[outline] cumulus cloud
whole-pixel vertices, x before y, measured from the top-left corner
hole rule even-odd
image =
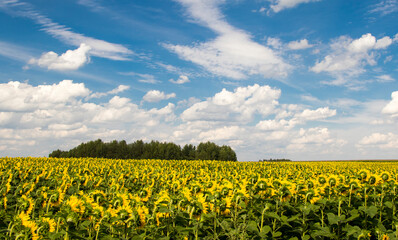
[[[309,121],[315,121],[325,119],[336,115],[336,110],[332,109],[329,109],[329,107],[325,107],[323,108],[319,108],[315,110],[307,109],[300,112],[293,113],[289,113],[285,111],[280,112],[279,115],[281,117],[286,117],[293,116],[289,119],[272,119],[260,121],[257,123],[256,128],[260,130],[270,131],[281,130],[289,130],[297,125],[304,124]]]
[[[300,4],[305,3],[321,1],[319,0],[268,0],[273,3],[270,6],[270,7],[273,11],[273,12],[277,13],[285,9],[292,8],[293,8]]]
[[[68,149],[82,142],[100,138],[106,141],[117,139],[124,139],[128,141],[139,139],[146,141],[153,139],[161,141],[172,141],[180,144],[191,143],[196,144],[203,141],[214,141],[218,144],[226,144],[234,147],[242,160],[249,160],[251,156],[261,156],[266,148],[275,153],[284,153],[281,157],[286,157],[288,153],[307,154],[313,145],[320,149],[329,149],[340,142],[327,130],[307,130],[298,130],[294,127],[309,121],[318,121],[334,115],[335,111],[327,107],[311,110],[295,104],[279,104],[280,90],[265,86],[255,85],[237,88],[231,91],[224,89],[205,100],[191,99],[179,104],[167,103],[160,108],[145,109],[134,103],[131,98],[115,96],[105,102],[100,98],[92,102],[92,91],[83,84],[67,80],[57,83],[34,86],[27,83],[11,82],[0,84],[0,144],[7,147],[5,154],[17,156],[28,155],[47,155],[50,151],[58,148]],[[172,97],[173,95],[154,90],[148,92],[151,101]],[[104,93],[116,94],[126,89],[125,85]],[[319,140],[323,135],[324,139],[315,146],[313,142]],[[182,109],[182,114],[176,114],[177,108]]]
[[[59,83],[51,85],[39,85],[35,87],[26,83],[22,83],[17,81],[0,84],[0,111],[28,111],[37,108],[50,108],[55,105],[55,106],[59,103],[63,104],[75,101],[79,97],[85,97],[89,95],[90,91],[85,87],[83,83],[75,83],[71,80],[64,80]]]
[[[332,42],[330,46],[331,52],[323,60],[319,61],[310,69],[316,73],[325,72],[337,77],[337,81],[330,82],[327,84],[338,85],[343,85],[347,83],[346,77],[356,76],[364,72],[366,66],[373,66],[377,64],[375,57],[376,56],[374,52],[377,50],[384,49],[391,45],[392,41],[390,37],[385,37],[377,40],[376,38],[369,33],[367,33],[356,39],[352,39],[346,36],[343,36]]]
[[[304,129],[300,129],[299,133],[300,137],[300,138],[295,139],[291,142],[301,144],[306,144],[311,143],[315,144],[330,143],[331,140],[329,130],[326,128],[321,128],[317,127],[317,128]]]
[[[329,107],[325,107],[323,108],[319,108],[315,110],[306,109],[301,113],[296,115],[296,118],[301,119],[305,121],[311,121],[328,118],[336,115],[336,110],[333,109],[329,109]]]
[[[119,85],[118,87],[114,89],[104,93],[99,93],[101,92],[94,93],[87,97],[86,99],[96,98],[100,98],[105,96],[117,94],[125,91],[131,88],[129,87],[131,86],[123,85]]]
[[[175,120],[174,112],[175,106],[171,102],[162,108],[144,109],[133,103],[130,99],[117,96],[112,97],[109,101],[96,103],[90,101],[90,90],[81,83],[75,83],[70,80],[64,80],[58,83],[34,86],[27,83],[11,82],[0,84],[0,144],[7,147],[5,154],[17,156],[36,155],[40,156],[48,155],[49,151],[62,147],[71,148],[81,142],[100,138],[104,140],[119,139],[134,139],[138,136],[143,139],[150,133],[153,139],[165,139],[165,131],[171,131],[164,123]],[[122,86],[107,92],[117,93],[127,88]],[[164,131],[152,130],[159,127]]]
[[[284,119],[277,120],[273,119],[269,120],[264,120],[259,122],[255,127],[261,130],[267,131],[284,130],[288,130],[294,127],[295,123],[293,121],[289,121]]]
[[[169,81],[175,84],[183,84],[191,81],[189,80],[188,76],[182,75],[181,74],[177,80],[171,79]]]
[[[158,90],[149,90],[143,97],[143,101],[150,102],[157,102],[168,99],[177,97],[175,93],[165,94],[165,93]]]
[[[226,140],[231,141],[232,139],[236,139],[244,130],[238,126],[226,126],[218,128],[200,132],[198,138],[201,142],[212,141]]]
[[[347,141],[331,137],[329,129],[320,127],[316,127],[314,128],[305,129],[301,128],[299,131],[298,136],[291,141],[287,148],[294,151],[309,151],[314,149],[314,147],[318,147],[317,153],[316,155],[322,154],[322,153],[326,154],[335,151],[347,143]],[[326,148],[322,148],[322,146],[329,146]]]
[[[309,44],[307,39],[301,39],[303,40],[293,41],[288,43],[287,46],[289,49],[294,50],[298,50],[305,49],[313,47],[313,45]]]
[[[239,87],[232,92],[225,89],[204,101],[196,103],[182,113],[181,118],[185,121],[203,120],[210,121],[216,121],[227,120],[232,122],[235,121],[250,121],[254,116],[257,113],[263,116],[266,116],[273,113],[275,106],[279,104],[277,100],[282,92],[277,89],[273,89],[268,86],[262,86],[255,84],[256,85],[245,87]]]
[[[375,147],[383,149],[394,148],[398,148],[398,135],[397,135],[390,132],[386,134],[380,133],[374,133],[368,136],[363,137],[359,142],[357,147]]]
[[[29,60],[28,64],[34,65],[38,65],[39,67],[46,68],[49,70],[56,70],[61,71],[72,70],[76,70],[81,67],[85,64],[90,61],[88,54],[91,49],[91,47],[83,43],[78,48],[74,50],[69,50],[59,56],[58,54],[52,51],[45,53],[38,59],[33,58]]]
[[[394,91],[396,92],[392,92],[391,96],[392,100],[382,109],[382,113],[387,114],[388,114],[394,117],[398,116],[398,91]]]
[[[162,45],[169,50],[175,53],[181,58],[201,66],[208,71],[214,74],[235,79],[243,79],[248,77],[248,75],[254,75],[258,74],[270,78],[277,78],[286,77],[289,71],[292,67],[287,63],[271,49],[258,43],[253,41],[251,35],[230,25],[225,19],[219,9],[220,1],[212,0],[201,1],[181,0],[176,0],[187,8],[189,16],[196,22],[214,31],[218,36],[214,39],[208,42],[198,43],[192,46],[166,44]]]

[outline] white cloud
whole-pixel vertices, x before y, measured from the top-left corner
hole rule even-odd
[[[296,126],[300,124],[304,124],[309,121],[315,121],[325,119],[336,115],[336,110],[332,109],[329,109],[329,107],[325,107],[323,108],[319,108],[315,110],[306,109],[301,112],[298,112],[294,114],[291,111],[290,113],[286,111],[281,111],[275,119],[265,120],[258,122],[256,128],[267,131],[284,130],[289,130]],[[289,117],[292,116],[289,120],[283,119],[278,119],[278,117],[283,118]]]
[[[199,133],[198,139],[202,142],[211,141],[228,140],[237,139],[239,136],[244,130],[238,126],[224,126],[224,127],[208,130],[210,131],[203,131]]]
[[[391,77],[392,76],[385,74],[387,75],[381,75],[376,77],[376,81],[381,82],[391,82],[395,81],[395,79]]]
[[[170,72],[177,73],[182,71],[177,67],[169,64],[165,64],[160,62],[157,62],[156,64]]]
[[[235,79],[243,79],[248,77],[248,75],[262,75],[269,78],[279,78],[287,76],[288,72],[293,67],[288,64],[272,50],[258,43],[253,41],[251,36],[247,33],[230,25],[225,19],[218,7],[221,1],[211,0],[202,1],[180,0],[176,0],[187,8],[190,17],[198,23],[213,30],[218,36],[214,39],[210,41],[189,46],[166,44],[162,45],[169,50],[176,53],[179,57],[185,60],[190,61],[201,66],[208,71],[214,74]]]
[[[20,156],[34,155],[39,156],[48,155],[49,151],[60,147],[69,148],[73,147],[81,142],[100,138],[104,140],[144,138],[150,134],[151,138],[165,140],[170,128],[164,124],[175,120],[174,110],[175,106],[169,102],[164,108],[146,110],[131,102],[129,98],[115,96],[107,102],[94,103],[89,101],[90,90],[81,83],[75,83],[69,79],[54,84],[33,86],[27,83],[11,82],[0,84],[0,140],[0,144],[6,147],[3,153],[7,155]],[[116,93],[127,87],[120,87],[108,92]]]
[[[272,3],[270,7],[275,13],[279,12],[285,9],[292,8],[293,8],[300,4],[305,3],[321,1],[319,0],[268,0],[272,2]]]
[[[251,120],[256,113],[261,115],[266,116],[274,112],[275,106],[279,105],[277,100],[279,97],[281,92],[277,89],[273,89],[268,86],[260,86],[256,84],[255,85],[246,87],[240,87],[231,92],[225,89],[204,101],[196,103],[182,113],[181,118],[185,121],[196,121],[200,120],[209,121],[228,121],[232,122],[236,121],[240,122],[241,121],[246,122]]]
[[[331,142],[329,130],[326,128],[322,128],[316,127],[318,128],[311,128],[306,130],[306,129],[301,128],[299,132],[300,138],[294,139],[292,141],[293,143],[300,144],[309,144],[307,143],[320,144],[329,143]]]
[[[286,148],[292,151],[307,152],[313,151],[310,154],[317,156],[324,154],[329,154],[334,153],[340,149],[344,145],[348,142],[342,139],[333,138],[330,133],[329,129],[318,127],[306,129],[301,128],[297,137],[296,136]],[[314,149],[317,149],[315,154],[313,153]]]
[[[96,98],[100,98],[105,96],[117,94],[125,91],[131,88],[129,87],[131,86],[123,85],[119,85],[118,87],[110,91],[103,93],[94,93],[92,94],[88,97],[86,99]]]
[[[333,85],[346,85],[349,77],[356,76],[366,71],[365,68],[368,65],[373,66],[377,64],[374,52],[375,50],[384,49],[392,44],[391,38],[386,37],[376,40],[376,38],[369,33],[363,35],[358,39],[352,39],[346,36],[342,36],[330,44],[331,52],[323,60],[319,61],[310,69],[314,72],[318,73],[322,72],[326,72],[337,78],[332,82],[324,82]]]
[[[295,117],[301,120],[307,121],[311,121],[323,119],[337,115],[336,114],[336,110],[332,109],[332,110],[328,108],[330,107],[325,107],[323,108],[319,108],[315,110],[306,109],[301,113],[296,115]]]
[[[51,85],[40,85],[36,87],[30,85],[26,83],[15,82],[11,82],[0,84],[0,111],[29,111],[35,108],[49,108],[57,106],[57,104],[63,104],[75,101],[77,97],[84,97],[88,96],[90,91],[81,83],[74,83],[70,80],[64,80],[59,83]]]
[[[313,45],[309,44],[307,39],[301,39],[303,40],[289,42],[287,46],[289,49],[294,50],[298,50],[305,49],[313,47]]]
[[[134,54],[134,52],[120,44],[111,43],[106,41],[85,36],[82,34],[71,31],[70,28],[52,21],[51,19],[43,15],[39,12],[34,9],[30,3],[14,0],[12,1],[3,1],[1,7],[9,13],[13,15],[19,16],[23,17],[28,18],[34,21],[38,24],[42,26],[42,30],[54,37],[68,44],[75,46],[80,46],[82,42],[88,45],[92,48],[90,54],[94,56],[116,60],[129,60],[130,55]]]
[[[156,84],[162,82],[158,80],[157,80],[155,76],[150,74],[143,74],[132,72],[122,72],[118,74],[129,76],[136,76],[139,82],[152,84]]]
[[[288,130],[294,127],[294,123],[292,121],[288,121],[284,119],[278,120],[277,120],[271,119],[273,120],[268,120],[260,121],[255,127],[261,130],[267,131],[284,130]]]
[[[398,91],[394,91],[396,92],[392,92],[391,96],[392,100],[382,109],[382,113],[387,114],[389,114],[394,117],[397,116],[398,116]]]
[[[398,135],[397,135],[390,132],[386,134],[380,133],[374,133],[368,136],[363,137],[359,142],[357,146],[360,148],[369,147],[375,147],[383,149],[390,148],[398,148]]]
[[[275,49],[279,49],[278,50],[282,48],[283,46],[283,44],[279,38],[268,37],[267,40],[267,45],[270,46]]]
[[[258,10],[260,13],[265,12],[266,8],[264,7],[262,7]]]
[[[183,84],[191,81],[189,80],[188,76],[182,75],[181,74],[177,80],[170,79],[169,81],[175,84]]]
[[[396,0],[381,0],[380,2],[372,6],[371,7],[370,13],[380,13],[383,17],[383,15],[387,15],[398,11],[398,1]]]
[[[11,156],[43,156],[55,149],[70,149],[82,142],[100,138],[105,141],[116,139],[130,142],[139,139],[148,140],[171,141],[181,144],[191,143],[196,144],[202,141],[214,141],[218,144],[226,144],[234,147],[240,160],[255,160],[268,157],[290,157],[294,159],[314,159],[322,156],[322,159],[338,158],[341,147],[345,142],[336,136],[336,132],[316,125],[318,121],[334,116],[335,111],[326,106],[312,110],[305,106],[294,104],[279,104],[281,90],[257,85],[242,87],[229,91],[225,89],[204,100],[192,99],[176,104],[166,103],[160,108],[144,109],[126,97],[114,96],[109,100],[87,98],[93,92],[83,84],[65,80],[58,83],[35,86],[26,83],[12,82],[0,84],[0,143],[3,148],[2,153]],[[384,101],[375,103],[369,115],[376,115],[375,111],[380,113],[380,106],[388,104]],[[311,128],[296,129],[298,125],[302,125],[311,120]],[[105,93],[112,92],[116,94],[127,87],[119,87]],[[358,116],[364,121],[369,122],[377,118]],[[385,125],[375,125],[371,127],[384,127]],[[177,110],[182,114],[176,114]]]
[[[0,126],[6,125],[6,124],[10,123],[11,119],[12,121],[13,113],[11,112],[0,112]]]
[[[76,70],[81,67],[85,64],[90,60],[88,55],[91,47],[83,43],[78,48],[74,50],[69,50],[59,56],[58,54],[52,51],[45,53],[38,59],[33,58],[29,60],[28,64],[34,65],[38,65],[39,67],[46,68],[49,70],[56,70],[61,71],[72,70]]]
[[[393,42],[393,40],[389,37],[387,36],[377,40],[376,43],[374,47],[376,49],[384,49],[391,45]]]
[[[24,47],[7,42],[0,41],[0,55],[11,59],[23,62],[26,62],[33,57],[32,56],[29,52],[31,52],[31,50]]]
[[[168,99],[177,97],[175,93],[166,94],[163,92],[156,90],[149,90],[143,97],[143,101],[152,102],[157,102]]]

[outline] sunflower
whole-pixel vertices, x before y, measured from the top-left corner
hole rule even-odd
[[[72,195],[68,200],[66,203],[70,207],[73,212],[83,214],[85,210],[84,202],[76,197],[77,196]]]
[[[46,218],[48,217],[44,217],[41,219],[43,223],[47,223],[49,228],[49,232],[53,232],[55,231],[56,223],[54,220],[55,219]]]

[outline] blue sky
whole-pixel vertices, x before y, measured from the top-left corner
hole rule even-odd
[[[363,1],[331,0],[181,0],[116,1],[92,0],[44,1],[0,0],[0,150],[2,156],[44,156],[58,148],[66,150],[82,142],[100,138],[106,141],[115,139],[130,142],[140,139],[176,142],[180,144],[210,141],[233,146],[241,162],[266,158],[288,158],[296,160],[371,159],[398,158],[398,0]]]

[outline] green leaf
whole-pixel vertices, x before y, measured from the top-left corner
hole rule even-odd
[[[379,222],[377,226],[378,229],[382,232],[387,232],[387,230],[384,225],[380,222]]]
[[[309,240],[310,238],[310,236],[308,235],[304,235],[303,237],[302,235],[302,240]]]
[[[359,210],[354,209],[350,211],[350,215],[352,215],[344,221],[346,223],[352,221],[360,216],[359,212],[357,211]]]
[[[163,213],[168,213],[169,211],[169,209],[168,208],[164,206],[160,206],[158,209],[158,212]]]
[[[339,220],[338,216],[334,215],[336,214],[331,213],[327,213],[328,220],[329,224],[334,225],[332,224],[336,224],[336,226],[339,222]]]
[[[378,210],[376,206],[371,206],[367,208],[365,212],[372,218],[377,214]]]
[[[347,232],[347,237],[353,235],[355,236],[353,237],[355,237],[361,233],[361,228],[357,226],[353,226],[347,225],[343,230]]]
[[[267,225],[266,226],[262,226],[264,227],[262,228],[260,234],[265,236],[266,235],[271,231],[271,227]]]
[[[392,209],[393,207],[393,206],[392,202],[388,201],[383,204],[388,208]]]
[[[273,212],[268,212],[264,214],[266,215],[264,216],[266,216],[270,218],[274,218],[278,220],[280,220],[280,218],[277,213]]]
[[[250,221],[247,225],[246,230],[250,232],[260,233],[259,232],[257,227],[257,223],[254,221]]]
[[[80,223],[80,229],[87,229],[91,223],[91,221],[85,220],[84,222]]]
[[[315,238],[320,236],[324,237],[333,238],[336,236],[332,233],[331,233],[329,228],[328,227],[324,227],[319,230],[314,231],[311,235],[314,239]]]
[[[276,232],[272,234],[274,238],[275,237],[280,237],[282,234],[282,232],[278,232],[280,231]]]

